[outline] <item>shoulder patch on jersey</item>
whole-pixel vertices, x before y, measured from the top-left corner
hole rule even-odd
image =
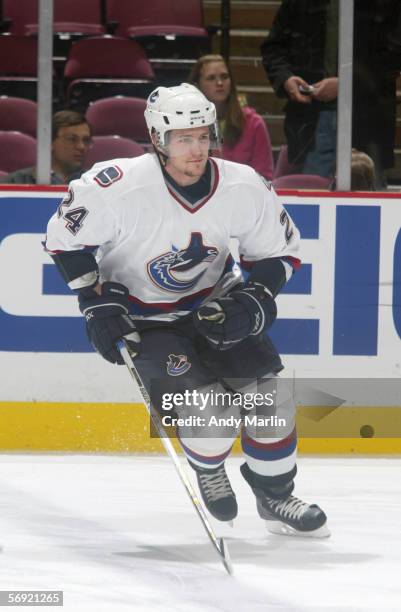
[[[94,181],[100,186],[104,188],[108,187],[122,178],[123,174],[122,170],[117,166],[112,166],[101,170],[94,178]]]

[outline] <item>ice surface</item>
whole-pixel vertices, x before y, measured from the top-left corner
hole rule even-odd
[[[239,502],[239,515],[232,528],[212,520],[218,535],[227,538],[236,576],[229,578],[214,552],[168,458],[155,456],[9,455],[0,456],[0,590],[64,590],[64,608],[48,607],[44,609],[80,612],[123,612],[128,611],[171,612],[294,611],[401,611],[400,565],[401,549],[401,458],[300,458],[296,494],[307,501],[319,503],[328,515],[332,537],[327,540],[296,539],[268,534],[257,515],[253,495],[239,473],[240,458],[228,459],[227,469]]]

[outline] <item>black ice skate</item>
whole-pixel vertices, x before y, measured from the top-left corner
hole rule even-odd
[[[235,494],[232,489],[227,475],[225,469],[224,464],[212,470],[204,469],[198,467],[191,463],[191,467],[196,471],[197,479],[202,498],[209,512],[217,519],[221,521],[231,521],[237,516],[238,508]]]
[[[314,504],[308,504],[290,494],[293,488],[292,482],[286,486],[268,488],[264,482],[264,477],[252,472],[247,464],[243,464],[240,469],[243,476],[251,487],[256,497],[257,509],[260,517],[266,521],[266,527],[270,532],[281,535],[286,535],[321,538],[330,536],[330,532],[327,526],[327,517],[320,507]]]

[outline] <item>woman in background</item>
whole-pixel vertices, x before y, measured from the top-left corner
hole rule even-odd
[[[274,164],[270,138],[265,124],[261,116],[252,108],[247,106],[241,107],[237,95],[236,87],[230,67],[221,55],[204,55],[197,60],[190,73],[189,82],[197,86],[204,95],[215,104],[223,143],[221,157],[224,159],[249,165],[268,180],[272,180]]]

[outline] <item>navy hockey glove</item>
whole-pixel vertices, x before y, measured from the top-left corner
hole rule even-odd
[[[88,337],[94,349],[98,352],[107,360],[112,363],[125,364],[115,344],[122,338],[126,340],[129,350],[133,353],[138,354],[139,350],[140,337],[134,322],[128,314],[129,310],[128,290],[123,284],[112,282],[104,282],[101,288],[101,296],[94,291],[79,294],[79,307],[86,320],[86,326]]]
[[[268,289],[257,282],[242,289],[233,291],[226,297],[218,298],[200,307],[194,314],[194,325],[198,332],[204,336],[214,348],[221,350],[229,349],[250,335],[256,335],[269,328],[277,317],[277,310],[275,301]]]

